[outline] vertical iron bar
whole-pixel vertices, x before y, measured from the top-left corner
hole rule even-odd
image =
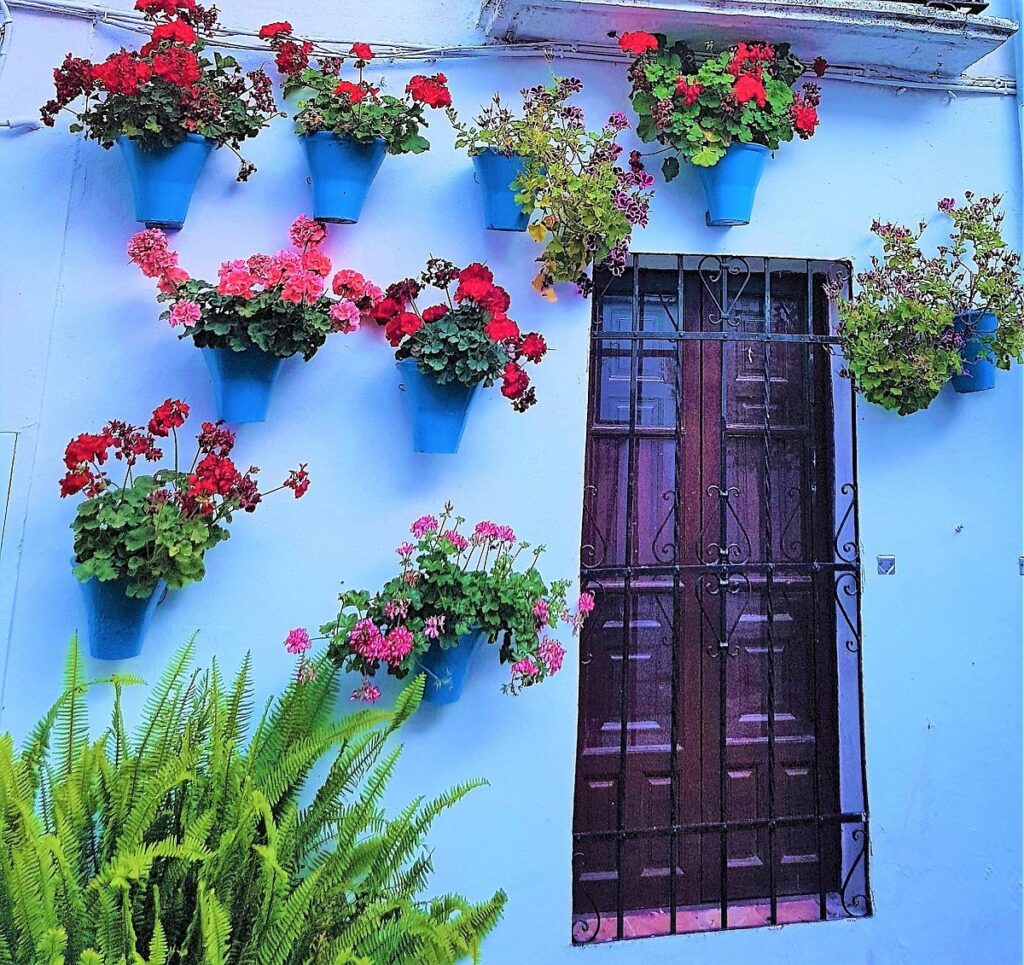
[[[809,342],[806,347],[807,357],[807,369],[804,380],[804,417],[806,430],[803,447],[804,478],[808,493],[809,505],[804,542],[810,546],[812,559],[818,559],[816,524],[820,517],[820,504],[818,496],[817,448],[818,426],[816,415],[818,409],[814,404],[818,345]],[[815,817],[820,817],[823,812],[821,801],[821,765],[819,731],[819,716],[820,712],[818,651],[820,646],[818,595],[823,578],[812,573],[809,578],[811,610],[810,638],[807,642],[811,657],[811,688],[814,752],[813,788]],[[815,826],[818,879],[819,917],[823,921],[827,916],[822,822],[818,821]],[[814,319],[815,305],[814,276],[809,262],[805,262],[806,298],[805,320],[808,334],[814,334]],[[834,440],[834,416],[829,405],[826,426],[833,426],[830,435]],[[834,531],[834,511],[826,514],[828,521],[828,536]],[[834,480],[834,460],[830,477]],[[830,372],[828,383],[830,396],[831,378]],[[834,506],[834,496],[830,496],[830,501]]]
[[[770,566],[766,571],[765,588],[765,603],[767,658],[767,716],[768,764],[767,799],[768,821],[767,835],[769,891],[770,895],[770,921],[774,926],[778,920],[777,889],[775,877],[775,739],[774,618],[772,595],[773,572]],[[767,257],[764,262],[764,323],[765,331],[763,380],[764,394],[764,554],[766,563],[772,563],[774,530],[772,521],[771,444],[771,337],[772,332],[771,263]]]
[[[727,817],[726,799],[727,793],[727,667],[729,648],[719,646],[719,809],[722,828],[720,839],[720,901],[721,929],[728,929],[728,843],[726,827]],[[728,482],[727,475],[728,413],[727,376],[726,362],[728,342],[723,340],[720,345],[719,486],[722,494],[719,498],[720,523],[719,532],[719,548],[728,547],[727,522]],[[719,643],[727,632],[727,587],[719,585]],[[728,272],[723,262],[721,297],[723,334],[728,330]]]
[[[623,862],[626,798],[629,653],[632,607],[631,596],[634,534],[633,519],[634,515],[636,419],[640,339],[632,339],[630,343],[630,385],[627,448],[627,474],[624,552],[622,656],[620,675],[620,753],[617,795],[617,829],[620,833],[617,839],[616,874],[616,937],[621,940],[624,934],[624,907]],[[634,253],[632,261],[631,329],[639,331],[639,257]]]

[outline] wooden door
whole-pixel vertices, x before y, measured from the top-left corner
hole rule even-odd
[[[716,259],[718,270],[636,269],[623,279],[606,279],[595,306],[581,581],[595,592],[597,605],[581,640],[581,674],[575,819],[576,911],[615,914],[683,907],[730,903],[823,893],[838,888],[839,831],[817,819],[838,810],[838,744],[832,561],[833,513],[832,423],[827,355],[819,342],[801,340],[821,326],[820,292],[806,272],[733,272]]]

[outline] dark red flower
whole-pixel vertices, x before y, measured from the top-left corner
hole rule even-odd
[[[823,76],[828,68],[828,63],[824,57],[819,56],[815,58],[812,64],[812,69],[815,74],[819,78]]]
[[[510,361],[504,367],[502,374],[502,383],[501,392],[505,397],[514,400],[523,395],[529,385],[530,380],[528,375],[523,368],[514,362]]]
[[[288,477],[282,485],[293,490],[296,499],[301,498],[309,488],[310,482],[309,475],[307,469],[307,464],[303,463],[296,469],[290,471]]]
[[[657,50],[659,45],[656,37],[649,33],[642,31],[623,32],[619,40],[620,49],[626,53],[638,56],[647,52]]]
[[[764,107],[766,103],[766,93],[762,80],[754,74],[744,73],[738,77],[733,87],[733,93],[738,103],[744,103],[752,100],[756,101],[758,107]]]
[[[334,93],[339,96],[347,97],[352,104],[357,104],[366,97],[367,91],[362,85],[343,80],[338,83],[334,89]]]
[[[260,29],[258,35],[262,39],[271,39],[283,35],[291,34],[293,28],[291,24],[285,20],[281,22],[274,22],[263,25]]]
[[[367,63],[374,58],[374,54],[369,44],[356,42],[352,46],[350,52],[358,58],[361,62]]]
[[[548,348],[545,339],[539,333],[529,333],[520,342],[518,348],[518,353],[530,361],[535,363],[539,363],[546,353]]]
[[[276,46],[277,54],[275,58],[275,63],[281,74],[292,75],[299,73],[309,65],[309,57],[313,49],[313,44],[307,41],[300,45],[291,41],[283,41]]]
[[[370,314],[377,322],[382,324],[388,321],[402,311],[404,306],[397,299],[390,297],[385,297],[371,310]]]
[[[448,80],[445,75],[440,72],[432,76],[416,75],[410,79],[406,89],[414,101],[423,103],[433,108],[449,107],[452,103],[451,95],[446,85]]]
[[[214,453],[220,456],[225,456],[229,454],[235,443],[235,432],[223,427],[223,420],[214,423],[208,422],[202,423],[202,428],[197,440],[200,451],[204,453]]]

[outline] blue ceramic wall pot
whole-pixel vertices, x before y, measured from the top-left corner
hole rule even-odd
[[[770,149],[762,145],[733,142],[722,158],[713,167],[695,167],[703,185],[707,202],[706,222],[710,226],[729,226],[744,225],[750,222],[756,190]]]
[[[515,201],[516,190],[511,185],[525,171],[525,159],[518,155],[507,156],[489,148],[472,158],[477,180],[482,189],[486,227],[493,230],[512,231],[526,231],[531,213],[523,210]]]
[[[149,598],[135,598],[126,595],[127,579],[104,581],[92,578],[80,584],[86,604],[89,651],[93,658],[105,660],[121,660],[139,656],[154,613],[166,589],[166,583],[160,580]]]
[[[307,157],[313,192],[313,217],[323,221],[339,223],[356,223],[360,216],[370,187],[387,153],[387,144],[381,137],[367,143],[357,141],[349,137],[340,137],[330,132],[319,132],[301,137]]]
[[[229,423],[255,423],[265,421],[273,388],[283,359],[254,347],[237,352],[229,348],[206,348],[202,349],[213,383],[218,417]]]
[[[481,631],[473,631],[460,637],[455,645],[445,648],[436,639],[419,662],[419,670],[425,674],[424,701],[433,704],[449,704],[459,701],[472,660],[484,638]]]
[[[421,372],[415,359],[406,359],[397,363],[407,399],[412,420],[414,451],[422,453],[453,454],[458,452],[469,410],[479,385],[467,386],[458,382],[440,384],[434,378]]]
[[[143,148],[138,141],[122,135],[116,140],[126,165],[133,191],[136,220],[150,227],[180,229],[184,223],[195,187],[213,146],[205,137],[195,134],[186,134],[185,139],[172,147],[149,150]]]
[[[988,338],[995,333],[998,327],[998,320],[992,312],[971,311],[958,315],[954,320],[954,328],[959,333],[968,335],[961,351],[964,365],[962,374],[953,377],[952,382],[957,393],[971,393],[992,389],[995,384],[996,365],[988,345]]]

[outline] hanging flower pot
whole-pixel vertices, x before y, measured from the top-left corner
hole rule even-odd
[[[107,581],[92,578],[80,584],[86,604],[89,652],[93,658],[105,660],[121,660],[136,657],[140,653],[154,613],[166,590],[166,582],[159,580],[148,598],[129,597],[126,592],[129,580],[123,578]],[[78,562],[72,558],[73,567]]]
[[[421,371],[416,359],[407,359],[397,363],[409,403],[413,432],[413,446],[415,453],[454,454],[458,452],[470,408],[480,383],[469,386],[457,381],[442,384]]]
[[[301,137],[306,152],[313,192],[313,215],[316,220],[343,223],[357,223],[360,216],[370,187],[387,153],[387,145],[383,138],[376,138],[367,144],[346,136],[340,137],[331,132],[322,131]]]
[[[196,134],[187,134],[185,139],[169,148],[146,149],[136,140],[123,135],[116,139],[126,166],[133,191],[136,220],[150,227],[181,229],[185,220],[194,190],[213,145],[206,138]]]
[[[964,394],[987,390],[994,388],[996,366],[989,343],[991,337],[998,329],[998,320],[992,312],[984,311],[971,311],[955,316],[954,325],[956,331],[961,334],[967,333],[967,338],[961,350],[963,362],[962,374],[953,376],[952,380],[955,391]]]
[[[283,359],[254,347],[241,351],[236,351],[230,348],[207,348],[203,350],[214,388],[218,417],[229,423],[258,423],[266,420],[272,390],[280,370]]]
[[[418,669],[425,674],[424,701],[433,704],[449,704],[459,701],[472,660],[483,639],[483,633],[478,630],[460,636],[453,646],[443,647],[438,639],[431,642],[430,647],[420,660]]]
[[[488,229],[506,231],[525,231],[528,225],[531,212],[523,210],[515,200],[516,190],[512,183],[525,171],[525,159],[518,154],[504,155],[492,148],[487,148],[472,158],[477,180],[482,189],[486,225]]]
[[[707,204],[706,221],[709,226],[729,226],[744,225],[750,222],[756,190],[770,149],[762,145],[733,142],[724,155],[713,167],[695,167],[704,188]]]

